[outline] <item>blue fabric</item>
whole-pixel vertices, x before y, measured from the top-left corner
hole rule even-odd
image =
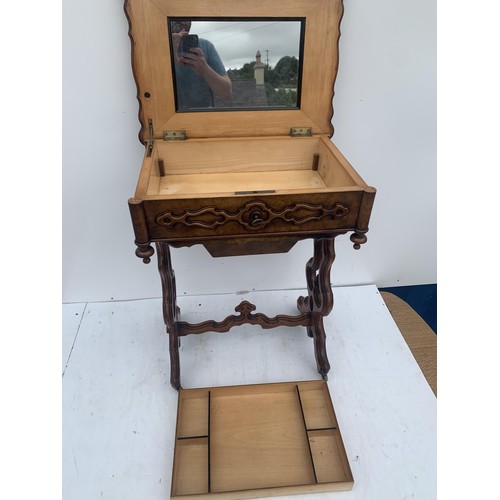
[[[191,108],[205,108],[214,106],[214,96],[209,86],[203,77],[197,74],[192,68],[180,65],[175,65],[175,71],[177,95],[177,104],[179,110],[187,110]],[[203,39],[198,40],[199,47],[203,52],[206,60],[209,66],[220,75],[226,75],[227,73],[221,60],[213,44],[207,40]]]

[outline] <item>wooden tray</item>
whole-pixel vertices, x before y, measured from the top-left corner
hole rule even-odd
[[[301,382],[180,390],[179,398],[171,496],[177,498],[188,496],[195,498],[219,497],[233,499],[346,490],[352,489],[353,479],[326,383],[322,381]]]

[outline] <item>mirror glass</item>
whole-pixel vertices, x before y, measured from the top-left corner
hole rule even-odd
[[[169,25],[176,106],[177,111],[192,111],[260,109],[296,109],[300,107],[301,62],[304,19],[255,19],[209,20],[169,18]]]

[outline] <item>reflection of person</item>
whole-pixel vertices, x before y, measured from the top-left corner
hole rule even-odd
[[[232,96],[232,85],[221,60],[213,44],[207,40],[198,38],[198,47],[190,49],[190,52],[178,53],[182,38],[188,34],[191,27],[191,21],[181,22],[175,21],[171,23],[173,46],[178,109],[214,107],[214,95],[226,99]]]

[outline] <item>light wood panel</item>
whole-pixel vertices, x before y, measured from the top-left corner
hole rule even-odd
[[[402,335],[406,342],[433,392],[437,397],[437,336],[419,315],[404,301],[392,293],[386,292],[380,292],[383,298]]]
[[[328,390],[324,381],[225,387],[180,391],[178,419],[195,421],[187,423],[178,421],[171,495],[180,497],[194,493],[200,497],[244,498],[305,492],[333,491],[352,488],[353,479],[334,413]],[[209,434],[205,437],[194,436],[203,428],[202,420],[206,421]],[[193,434],[190,438],[188,430]]]
[[[327,187],[317,172],[301,170],[299,171],[275,171],[247,173],[208,174],[200,175],[169,175],[161,178],[159,186],[159,194],[165,195],[188,194],[192,195],[201,194],[205,195],[208,189],[210,194],[223,195],[233,195],[237,192],[271,190],[283,192],[289,190],[310,190]]]
[[[318,429],[330,427],[335,427],[337,424],[334,418],[332,419],[326,404],[325,395],[322,388],[316,388],[308,390],[304,389],[300,391],[300,395],[304,413],[307,429]]]
[[[343,448],[338,445],[339,434],[337,430],[323,430],[321,431],[313,431],[309,432],[310,443],[312,456],[315,464],[315,469],[318,483],[327,483],[348,481],[353,479],[347,474],[343,465],[341,456],[343,452]]]
[[[178,438],[190,438],[195,437],[208,436],[208,412],[209,408],[208,391],[204,390],[202,391],[195,391],[191,393],[179,400],[178,426],[177,433]]]
[[[181,495],[190,495],[207,493],[208,489],[208,438],[198,438],[187,440],[179,440],[176,445],[174,469],[176,480],[172,490],[172,496]]]
[[[288,137],[274,138],[252,138],[230,139],[219,140],[215,139],[206,139],[166,142],[159,141],[157,145],[158,157],[164,160],[166,175],[182,174],[248,172],[253,172],[273,170],[311,170],[314,156],[318,151],[318,139],[314,137],[294,138]]]
[[[364,188],[366,184],[328,138],[320,136],[298,138],[282,137],[223,139],[197,139],[175,142],[156,141],[152,156],[145,159],[136,196],[140,198],[146,196],[157,196],[180,197],[190,195],[218,196],[223,195],[232,195],[236,192],[246,191],[309,192],[323,192],[329,189],[340,190],[353,190]],[[165,176],[160,176],[158,162],[163,161]],[[313,171],[314,155],[318,155],[318,169]],[[146,184],[148,174],[149,180],[146,193],[141,192]]]
[[[290,127],[313,127],[313,133],[334,134],[331,120],[333,113],[333,89],[338,67],[338,44],[343,6],[341,0],[290,0],[286,2],[269,2],[265,0],[256,0],[249,2],[194,0],[186,3],[173,0],[127,0],[126,10],[131,25],[130,34],[132,39],[134,72],[141,106],[140,118],[142,125],[141,137],[144,142],[149,136],[147,119],[152,118],[156,137],[160,137],[163,130],[187,130],[190,137],[272,136],[288,134]],[[248,17],[305,18],[305,26],[301,102],[301,108],[296,110],[238,111],[176,113],[175,107],[167,25],[167,16],[178,17]]]
[[[319,152],[324,168],[320,168],[320,172],[325,179],[326,183],[331,186],[349,185],[354,184],[365,187],[368,186],[354,168],[330,139],[325,137],[319,137],[320,144],[319,148]]]
[[[307,438],[303,430],[298,403],[295,392],[287,391],[273,394],[261,394],[243,397],[215,397],[213,401],[213,411],[218,413],[211,436],[212,452],[212,487],[214,492],[254,489],[265,487],[290,486],[315,483],[308,450]]]

